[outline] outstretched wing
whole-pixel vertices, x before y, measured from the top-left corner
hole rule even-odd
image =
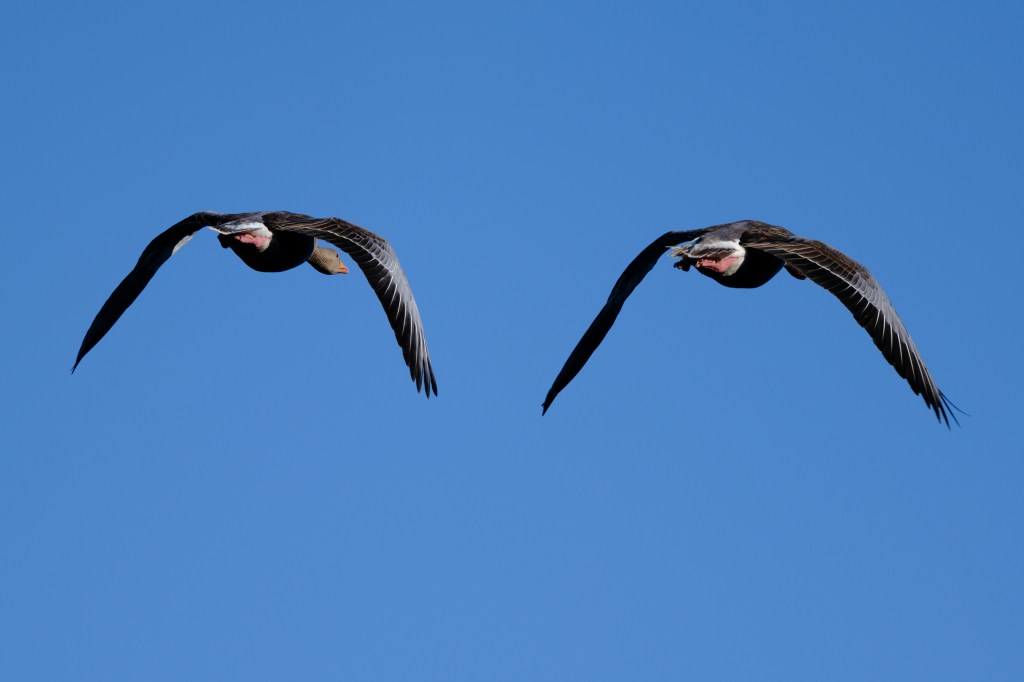
[[[543,404],[542,414],[546,412],[559,392],[566,387],[579,372],[607,334],[632,291],[637,287],[668,247],[693,239],[713,228],[706,228],[700,230],[667,232],[649,245],[630,263],[615,284],[605,304],[572,352],[562,368],[548,392]]]
[[[193,237],[196,232],[206,226],[214,226],[231,219],[233,216],[212,212],[198,212],[181,221],[157,236],[144,250],[135,267],[116,288],[103,305],[85,335],[72,370],[73,372],[83,358],[104,336],[139,295],[161,266],[179,249]]]
[[[423,385],[427,397],[437,394],[436,380],[430,359],[419,311],[407,278],[390,243],[377,234],[337,218],[319,219],[297,214],[277,212],[264,215],[264,222],[270,229],[305,234],[327,241],[351,256],[361,269],[380,301],[388,318],[418,391]]]
[[[822,242],[798,237],[781,228],[764,224],[758,224],[748,229],[740,240],[742,246],[771,254],[833,294],[850,310],[856,320],[868,333],[885,358],[908,383],[915,394],[921,395],[928,407],[949,427],[951,415],[956,423],[953,406],[935,384],[913,341],[881,286],[867,269],[841,252]]]

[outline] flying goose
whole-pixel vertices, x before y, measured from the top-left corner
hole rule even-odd
[[[809,279],[833,293],[850,311],[898,373],[948,427],[955,408],[937,387],[904,325],[879,284],[867,269],[844,254],[822,242],[798,237],[782,227],[746,220],[689,231],[670,231],[655,240],[631,262],[615,284],[606,303],[567,359],[544,400],[543,413],[548,409],[559,392],[572,381],[609,331],[627,298],[669,248],[671,256],[679,259],[673,266],[687,272],[691,267],[722,285],[733,288],[756,288],[766,283],[783,268],[798,279]]]
[[[232,250],[246,265],[259,272],[278,272],[294,268],[306,262],[323,274],[343,274],[349,272],[336,251],[317,245],[317,238],[328,242],[351,256],[363,272],[383,306],[418,391],[424,386],[427,398],[438,393],[419,313],[410,285],[391,245],[379,235],[337,218],[318,218],[282,211],[230,214],[198,211],[157,236],[144,250],[135,267],[116,288],[104,304],[85,335],[73,368],[72,373],[83,358],[103,337],[138,296],[160,267],[203,227],[209,227],[216,231],[221,245]]]

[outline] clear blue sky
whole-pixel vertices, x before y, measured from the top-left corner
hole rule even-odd
[[[1024,116],[1020,3],[997,3],[276,3],[24,4],[2,10],[3,184],[5,215],[3,378],[0,396],[0,679],[53,681],[130,680],[1015,680],[1024,679],[1024,450],[1019,437],[1022,327],[1019,254]],[[745,218],[764,220],[834,245],[869,266],[888,292],[943,391],[970,415],[952,432],[939,425],[836,300],[814,285],[783,276],[756,291],[731,291],[662,261],[633,296],[605,343],[543,419],[539,408],[550,383],[628,261],[659,233]],[[361,274],[327,279],[307,268],[271,276],[250,271],[205,231],[174,257],[72,377],[68,370],[93,315],[154,235],[191,212],[271,209],[340,216],[384,234],[396,246],[420,304],[440,388],[436,401],[415,393],[381,309]]]

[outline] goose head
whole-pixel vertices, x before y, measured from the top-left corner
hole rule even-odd
[[[344,274],[348,274],[348,268],[344,265],[338,252],[328,248],[317,246],[309,257],[307,262],[319,272],[327,275]]]

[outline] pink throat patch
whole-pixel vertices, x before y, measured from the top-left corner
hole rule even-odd
[[[707,258],[699,259],[695,264],[697,268],[701,269],[710,270],[718,273],[722,273],[729,269],[738,259],[737,257],[727,257],[720,260],[715,260]]]

